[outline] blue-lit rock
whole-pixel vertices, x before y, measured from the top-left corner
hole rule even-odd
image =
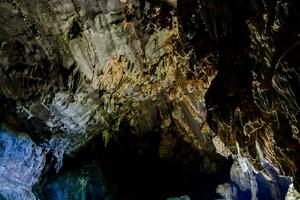
[[[12,199],[16,200],[20,199],[36,199],[31,190],[32,186],[37,182],[40,176],[45,164],[45,156],[47,152],[37,145],[26,135],[13,133],[5,129],[0,128],[0,198],[2,194],[3,199]]]
[[[231,168],[231,183],[226,183],[219,185],[216,192],[226,199],[239,200],[262,200],[266,199],[271,200],[284,200],[287,193],[292,180],[287,177],[279,176],[272,166],[265,163],[266,172],[271,177],[267,177],[267,175],[260,172],[255,172],[250,164],[246,164],[247,168],[242,168],[238,162],[234,162]]]
[[[95,200],[99,199],[106,200],[111,200],[112,198],[108,193],[106,188],[103,184],[101,180],[101,175],[99,170],[96,165],[88,165],[80,169],[63,173],[62,175],[49,182],[44,188],[45,197],[49,200]]]

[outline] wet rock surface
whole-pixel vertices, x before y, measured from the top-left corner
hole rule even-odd
[[[296,0],[257,1],[179,0],[151,0],[147,1],[127,0],[105,0],[95,1],[63,0],[23,1],[0,1],[0,107],[1,111],[0,148],[0,198],[9,199],[114,199],[164,199],[182,196],[193,199],[216,199],[222,197],[228,199],[285,199],[299,198],[300,183],[299,93],[299,78],[300,22],[299,15],[300,3]],[[155,184],[153,196],[146,197]],[[215,179],[204,185],[207,179]],[[181,172],[176,179],[170,178]],[[77,168],[67,167],[78,164]],[[133,174],[131,178],[123,174]],[[107,175],[108,182],[102,179]]]

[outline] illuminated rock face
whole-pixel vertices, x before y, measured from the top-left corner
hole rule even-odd
[[[4,145],[3,152],[14,153],[16,159],[0,163],[5,168],[17,164],[16,172],[21,173],[25,164],[37,168],[28,168],[28,175],[22,175],[26,184],[14,182],[14,175],[8,176],[8,171],[2,171],[5,181],[20,185],[34,198],[30,190],[37,181],[43,169],[53,164],[57,173],[63,165],[63,156],[73,156],[100,135],[107,146],[113,140],[117,140],[121,132],[127,131],[142,138],[154,132],[161,134],[158,148],[159,156],[166,159],[174,157],[179,143],[184,141],[197,151],[214,161],[213,150],[225,157],[232,157],[234,161],[231,178],[240,187],[234,190],[229,183],[217,187],[220,194],[238,198],[240,191],[251,190],[252,198],[256,198],[260,174],[266,181],[277,179],[270,184],[270,197],[274,199],[283,198],[290,180],[278,181],[278,174],[292,178],[295,188],[299,190],[300,145],[299,128],[299,71],[298,62],[300,25],[298,16],[299,4],[297,0],[268,2],[254,0],[246,3],[240,0],[228,1],[206,0],[167,0],[157,1],[117,0],[61,1],[48,0],[44,1],[9,1],[0,3],[0,95],[3,125],[18,132],[27,132],[35,140],[34,144],[27,135],[22,139],[1,132],[1,138]],[[53,155],[54,162],[45,161],[46,154]],[[32,155],[22,159],[17,156],[22,153]],[[10,191],[4,187],[3,195]],[[245,176],[246,182],[240,181]],[[289,195],[294,194],[291,188]]]
[[[0,197],[11,199],[35,199],[34,195],[31,191],[32,186],[37,182],[40,176],[45,164],[45,158],[46,152],[40,147],[34,144],[28,136],[24,135],[16,135],[4,129],[0,129],[0,193]]]

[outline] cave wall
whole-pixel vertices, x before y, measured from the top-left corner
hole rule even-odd
[[[241,168],[246,177],[253,177],[260,173],[265,180],[274,180],[278,176],[290,177],[282,186],[279,180],[271,183],[272,187],[277,193],[270,196],[274,199],[281,199],[289,181],[293,181],[295,189],[299,191],[299,105],[299,69],[298,65],[299,41],[299,3],[295,0],[279,0],[270,2],[253,0],[247,1],[238,0],[226,1],[211,0],[165,1],[108,0],[94,1],[67,0],[59,1],[50,0],[34,1],[11,0],[0,2],[0,82],[1,118],[2,126],[17,132],[24,132],[32,138],[24,140],[30,143],[34,139],[31,158],[0,163],[2,167],[11,167],[16,162],[21,164],[40,162],[38,169],[28,168],[28,173],[35,173],[35,179],[25,185],[31,195],[30,188],[36,183],[44,165],[46,153],[54,156],[52,163],[57,173],[63,165],[64,156],[74,156],[83,147],[100,135],[107,146],[113,140],[117,140],[124,129],[132,134],[144,137],[154,132],[159,133],[160,137],[158,151],[160,158],[169,158],[173,156],[177,145],[182,139],[204,155],[211,155],[215,151],[226,158],[231,157],[237,166],[231,169]],[[11,140],[16,144],[4,146],[4,152],[8,151],[17,154],[27,154],[18,140],[9,137],[1,131],[2,145]],[[239,183],[239,178],[231,177],[239,189],[256,190],[258,185],[244,187],[245,183]],[[224,196],[228,187],[223,185],[219,190]],[[255,191],[251,191],[252,198],[259,194]],[[4,180],[9,182],[14,179],[9,177]],[[15,169],[21,173],[23,167]],[[15,150],[20,145],[20,152]],[[40,152],[36,159],[35,152]]]

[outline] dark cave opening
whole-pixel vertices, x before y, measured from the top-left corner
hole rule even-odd
[[[117,199],[166,199],[169,197],[173,197],[187,195],[192,199],[213,199],[217,196],[214,196],[217,185],[229,180],[230,161],[228,161],[227,166],[221,171],[214,174],[206,174],[202,172],[199,169],[202,163],[200,158],[196,158],[191,162],[186,163],[175,158],[167,159],[160,159],[156,148],[151,147],[147,152],[141,153],[137,148],[129,149],[126,147],[115,146],[113,145],[107,149],[105,149],[103,155],[104,173],[108,175],[119,190],[120,198]]]
[[[220,197],[216,193],[217,185],[230,181],[230,176],[229,174],[232,160],[219,157],[215,160],[210,162],[218,165],[217,169],[213,172],[205,172],[203,166],[207,164],[202,156],[187,143],[180,141],[176,148],[174,156],[170,158],[160,158],[158,148],[161,136],[157,133],[152,133],[145,137],[140,137],[129,133],[125,133],[116,141],[112,141],[105,147],[101,137],[96,138],[88,145],[77,153],[75,157],[65,157],[64,164],[59,174],[52,176],[55,177],[60,176],[68,171],[73,171],[88,163],[97,163],[101,172],[101,179],[114,199],[121,200],[128,200],[141,199],[146,200],[150,199],[165,200],[171,197],[180,197],[186,195],[191,199],[216,199]]]

